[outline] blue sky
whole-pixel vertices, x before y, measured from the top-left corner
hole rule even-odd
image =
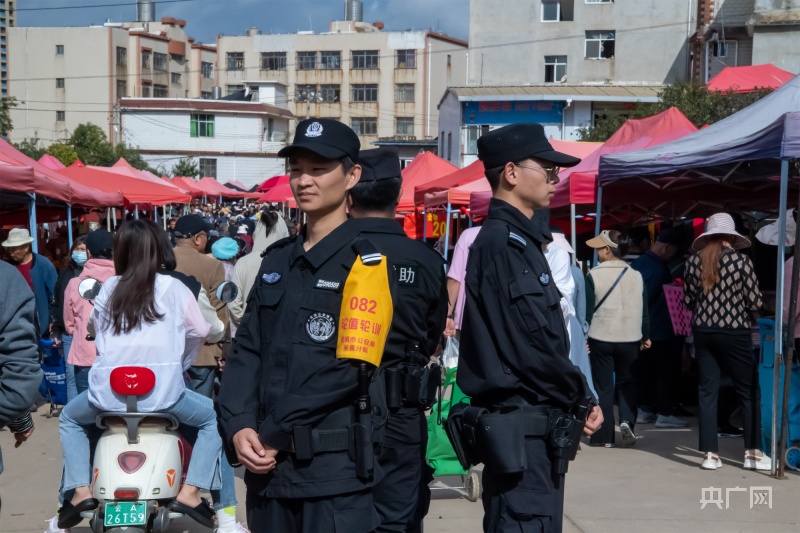
[[[329,21],[343,18],[344,0],[195,0],[186,2],[157,4],[156,9],[157,18],[169,16],[186,20],[188,33],[199,41],[212,42],[218,34],[241,35],[248,27],[256,26],[266,33],[287,33],[302,30],[327,31]],[[468,39],[469,0],[364,0],[364,20],[369,22],[380,21],[386,23],[386,30],[425,29],[432,28],[464,40]],[[135,5],[58,10],[24,11],[31,8],[101,4],[131,3],[136,0],[27,0],[19,3],[17,26],[86,26],[92,24],[101,24],[107,19],[117,22],[135,19]]]

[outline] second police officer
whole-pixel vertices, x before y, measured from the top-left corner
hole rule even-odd
[[[376,296],[350,309],[388,315],[382,323],[346,318],[349,287],[360,267],[390,269],[376,249],[364,251],[359,227],[346,219],[346,196],[360,178],[361,168],[357,165],[360,143],[353,130],[334,120],[314,119],[299,122],[293,143],[278,154],[289,159],[291,189],[299,207],[307,214],[307,224],[300,235],[279,241],[268,248],[236,337],[233,353],[228,359],[218,402],[222,427],[240,462],[246,467],[248,522],[253,533],[275,532],[330,533],[341,531],[365,533],[376,529],[380,521],[373,504],[372,488],[381,468],[373,465],[374,455],[370,429],[362,418],[362,407],[370,405],[360,389],[370,383],[355,365],[340,357],[343,350],[361,353],[377,345],[381,353],[390,324],[392,301]],[[369,287],[370,295],[388,293],[388,273],[384,273],[385,287]],[[373,397],[373,404],[383,403],[383,398]]]
[[[435,354],[445,324],[448,297],[442,257],[423,243],[407,237],[395,216],[402,189],[401,170],[397,151],[389,147],[360,152],[361,180],[350,191],[349,209],[362,235],[377,246],[389,259],[395,270],[397,283],[392,324],[381,367],[380,377],[385,383],[389,413],[382,450],[378,460],[385,476],[373,489],[374,502],[381,519],[380,532],[419,532],[430,502],[431,469],[426,465],[427,431],[425,412],[431,405],[442,377],[438,365],[429,365],[431,356]]]
[[[468,450],[472,463],[483,462],[484,530],[488,532],[522,531],[561,532],[566,465],[577,450],[581,432],[590,434],[602,424],[602,414],[580,370],[569,361],[569,342],[560,307],[560,297],[541,247],[551,240],[550,234],[531,222],[536,209],[548,206],[555,192],[558,167],[575,166],[580,160],[553,150],[540,124],[513,124],[493,131],[478,139],[478,154],[493,192],[487,219],[470,249],[465,281],[466,299],[457,382],[465,394],[471,397],[472,406],[457,416],[455,406],[449,413],[462,437],[454,444]]]

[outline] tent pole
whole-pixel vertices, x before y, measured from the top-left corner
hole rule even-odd
[[[596,214],[595,235],[599,235],[601,230],[601,222],[602,200],[602,193],[603,189],[602,186],[598,186],[597,197]],[[598,257],[597,250],[594,249],[592,266],[596,266],[598,262]]]
[[[166,232],[167,228],[167,225],[166,206],[162,217],[162,221],[163,227]]]
[[[116,209],[115,207],[111,209],[113,221],[114,230],[117,226],[117,220]],[[111,229],[110,224],[109,226],[109,232]]]
[[[446,212],[447,216],[445,232],[444,249],[443,256],[446,262],[448,258],[449,246],[449,237],[451,221],[451,204],[448,200],[447,208]]]
[[[424,242],[427,238],[427,206],[424,206],[423,211],[423,232],[422,239]]]
[[[36,193],[28,193],[29,199],[29,222],[30,234],[34,241],[31,244],[31,249],[33,253],[38,253],[38,234],[36,226]]]
[[[68,243],[71,251],[73,245],[72,222],[72,207],[69,202],[67,205],[67,214],[68,218],[67,222],[68,232]]]
[[[778,451],[778,415],[779,411],[781,366],[783,362],[783,341],[784,337],[783,328],[784,270],[786,223],[786,216],[788,189],[788,160],[781,160],[780,196],[779,203],[779,228],[776,288],[774,359],[771,432],[771,456],[772,460],[771,475],[776,477],[777,469],[777,462],[783,459],[776,455]]]
[[[134,218],[137,220],[139,219],[139,215],[138,204],[135,204]]]
[[[570,219],[571,243],[572,247],[576,252],[572,254],[572,258],[571,258],[573,266],[577,264],[577,247],[576,224],[576,205],[573,203],[571,203],[570,210]]]
[[[153,216],[154,222],[158,223],[158,216],[157,207],[155,206],[153,206]]]

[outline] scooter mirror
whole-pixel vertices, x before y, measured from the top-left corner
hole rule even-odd
[[[83,299],[88,300],[94,300],[100,292],[102,285],[98,280],[91,278],[86,278],[79,283],[78,290],[79,294]]]
[[[219,285],[216,291],[216,295],[218,300],[223,303],[227,304],[235,300],[238,295],[239,291],[237,286],[232,281],[226,281]]]

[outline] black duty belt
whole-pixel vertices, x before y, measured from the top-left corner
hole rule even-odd
[[[314,427],[310,426],[294,426],[291,446],[291,450],[299,460],[311,459],[316,454],[330,452],[349,451],[352,438],[350,427],[353,423],[354,407],[347,407],[338,410],[328,415],[318,424]]]

